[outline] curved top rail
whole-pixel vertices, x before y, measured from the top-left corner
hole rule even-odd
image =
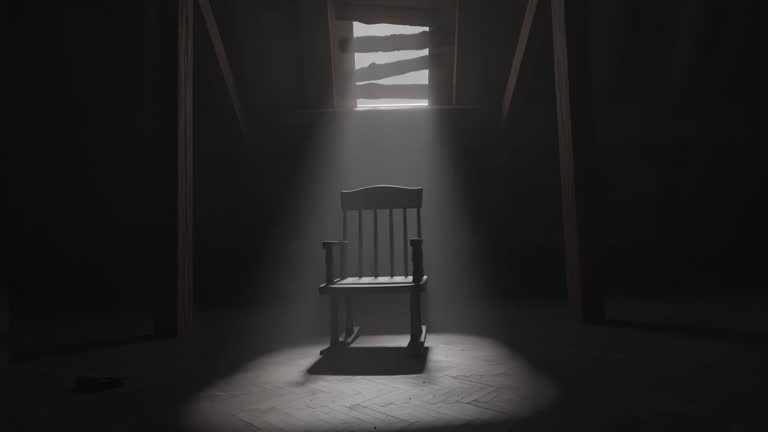
[[[341,205],[343,210],[374,209],[405,208],[422,208],[422,202],[423,188],[419,187],[406,187],[390,185],[375,185],[341,192]]]

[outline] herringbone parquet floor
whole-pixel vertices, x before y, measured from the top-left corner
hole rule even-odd
[[[503,428],[518,418],[530,415],[546,406],[554,396],[555,390],[547,378],[539,374],[507,348],[491,339],[459,334],[435,334],[428,337],[428,353],[422,358],[412,358],[401,347],[405,337],[377,336],[361,337],[346,357],[334,360],[318,357],[322,345],[299,346],[270,353],[247,364],[234,374],[204,389],[192,403],[199,417],[205,409],[233,416],[255,429],[285,431],[342,430],[459,429],[496,426]]]
[[[10,419],[0,424],[3,431],[70,431],[127,432],[144,431],[223,432],[346,430],[494,430],[526,432],[557,431],[705,431],[762,432],[768,430],[765,415],[766,366],[768,358],[763,337],[705,331],[690,333],[626,327],[577,325],[567,309],[548,305],[461,305],[467,310],[483,314],[468,324],[466,314],[442,311],[442,328],[456,328],[456,333],[429,333],[427,357],[415,360],[399,349],[408,341],[402,330],[380,319],[368,312],[357,315],[366,318],[363,334],[345,358],[331,361],[318,355],[325,346],[324,316],[311,314],[312,310],[268,308],[236,315],[231,309],[200,317],[196,333],[172,340],[158,340],[54,356],[11,364],[8,370]],[[73,391],[73,383],[80,375],[124,377],[124,386],[107,391],[83,393]],[[365,330],[383,329],[398,336],[366,336]],[[303,316],[302,320],[280,321],[286,316]]]

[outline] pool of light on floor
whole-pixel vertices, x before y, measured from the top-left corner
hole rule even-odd
[[[550,404],[557,393],[554,383],[506,346],[492,339],[462,334],[436,334],[428,336],[427,343],[429,350],[420,366],[402,349],[401,365],[396,365],[404,336],[362,336],[353,346],[367,365],[354,365],[355,370],[335,370],[316,367],[325,360],[318,355],[324,343],[287,347],[256,358],[231,375],[205,388],[186,406],[185,413],[188,422],[199,423],[194,419],[231,417],[264,430],[312,431],[317,430],[388,430],[453,427],[503,426],[535,414]],[[381,358],[380,351],[391,357]]]

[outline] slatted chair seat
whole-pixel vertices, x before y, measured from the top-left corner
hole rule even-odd
[[[419,284],[414,284],[412,276],[381,276],[377,277],[349,277],[338,280],[330,284],[324,284],[320,286],[320,294],[327,294],[331,292],[335,292],[344,294],[383,293],[422,291],[426,288],[428,277],[424,276]]]
[[[319,293],[330,298],[330,345],[322,354],[349,346],[359,336],[359,327],[353,324],[351,296],[358,295],[404,293],[410,295],[410,321],[411,337],[408,347],[420,352],[424,346],[426,335],[426,326],[422,324],[420,298],[427,285],[428,277],[424,275],[423,262],[421,211],[423,189],[381,185],[341,192],[343,240],[339,241],[326,241],[322,242],[326,259],[326,282],[319,287]],[[347,263],[349,256],[348,213],[356,213],[358,233],[356,244],[357,256],[357,276],[348,275]],[[380,265],[379,224],[379,212],[388,216],[388,275],[384,274]],[[372,265],[372,274],[365,274],[364,233],[363,212],[372,213]],[[402,261],[395,260],[395,212],[401,216],[402,246]],[[416,238],[408,239],[408,220],[407,211],[414,208],[416,215]],[[339,303],[342,299],[345,305],[345,330],[339,335]],[[396,272],[396,266],[402,263],[402,272]],[[409,273],[409,250],[412,264]]]

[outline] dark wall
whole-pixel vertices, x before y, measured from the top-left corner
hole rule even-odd
[[[14,2],[11,6],[10,27],[13,74],[11,78],[14,139],[9,145],[9,213],[14,217],[11,285],[14,326],[23,326],[34,320],[59,323],[127,312],[140,312],[154,317],[160,304],[173,296],[175,283],[176,105],[176,6],[171,2],[126,2],[83,5],[64,2]]]
[[[756,150],[764,139],[759,117],[763,71],[758,54],[764,34],[757,2],[673,1],[660,5],[639,1],[609,2],[595,0],[592,4],[595,173],[598,202],[596,217],[599,225],[600,265],[608,293],[630,293],[650,296],[684,294],[725,296],[762,293],[765,277],[759,269],[762,254],[757,246],[764,231],[765,212],[760,209],[762,164]]]

